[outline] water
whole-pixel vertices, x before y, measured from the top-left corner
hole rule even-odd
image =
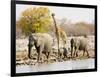
[[[95,63],[94,59],[86,59],[84,60],[72,60],[63,62],[59,62],[47,64],[41,64],[31,65],[21,66],[17,66],[16,69],[16,73],[22,73],[35,72],[48,71],[57,71],[61,70],[59,71],[64,70],[70,70],[83,69],[88,69],[96,67],[95,66],[94,62]]]

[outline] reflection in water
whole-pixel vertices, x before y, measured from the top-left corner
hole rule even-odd
[[[72,70],[81,69],[85,69],[94,68],[95,66],[94,62],[95,63],[94,59],[86,59],[84,60],[72,60],[64,62],[59,62],[47,64],[39,64],[33,65],[21,66],[17,66],[16,69],[16,73],[20,73],[33,72],[47,71],[53,71],[66,70]]]

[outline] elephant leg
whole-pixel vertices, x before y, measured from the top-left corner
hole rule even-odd
[[[76,47],[76,57],[80,56],[78,54],[79,51],[79,47]]]
[[[67,54],[64,54],[64,59],[68,58]]]
[[[83,51],[83,56],[85,56],[85,51]]]
[[[66,53],[65,57],[68,58],[67,53]]]
[[[38,54],[38,62],[42,62],[42,53],[40,51]]]
[[[64,52],[63,54],[63,59],[67,58],[66,57],[66,54]]]
[[[40,52],[38,52],[38,57],[37,62],[41,61],[40,60]]]
[[[46,52],[45,55],[46,55],[46,59],[48,59],[48,52]]]
[[[77,54],[77,53],[76,49],[73,53],[73,58],[76,58]]]
[[[66,57],[65,53],[64,55],[63,53],[62,59],[65,59]]]
[[[41,55],[41,51],[39,46],[37,49],[38,56],[37,61],[38,62],[40,62]]]
[[[29,44],[28,47],[28,56],[30,60],[31,58],[31,48],[32,48]]]
[[[76,57],[80,56],[78,54],[78,50],[76,50]]]
[[[88,59],[90,56],[89,57],[89,53],[86,49],[87,55]]]
[[[58,60],[60,57],[60,50],[58,48]]]
[[[75,57],[74,56],[74,51],[71,51],[71,58]]]
[[[50,52],[47,52],[47,60],[49,63],[50,53]]]
[[[75,57],[75,53],[76,51],[74,46],[71,51],[71,58],[74,58]]]
[[[76,55],[76,51],[77,50],[73,51],[73,57],[72,57],[73,59]]]
[[[76,56],[77,49],[75,48],[73,52],[73,58],[77,57]]]
[[[73,48],[71,48],[71,58],[73,58]]]
[[[63,52],[60,52],[60,61],[62,61],[63,57],[64,57]]]
[[[67,49],[66,50],[64,47],[63,58],[67,58]]]

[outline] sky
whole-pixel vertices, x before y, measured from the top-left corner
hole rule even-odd
[[[95,12],[95,10],[91,8],[78,8],[74,7],[76,8],[72,7],[60,7],[56,6],[58,7],[54,6],[47,6],[33,5],[28,5],[16,4],[16,19],[17,21],[20,17],[21,13],[22,12],[26,9],[32,7],[46,7],[50,9],[51,13],[55,13],[55,15],[57,19],[61,19],[66,18],[68,20],[69,20],[74,23],[79,22],[85,22],[90,23],[94,23],[95,16],[94,18],[95,14],[94,16]]]

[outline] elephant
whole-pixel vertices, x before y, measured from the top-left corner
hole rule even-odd
[[[81,39],[79,38],[73,38],[70,40],[71,48],[71,57],[74,58],[72,57],[77,57],[78,56],[78,52],[79,50],[83,50],[83,57],[85,54],[86,51],[88,58],[89,56],[88,50],[89,52],[88,42],[86,38]]]
[[[64,47],[63,46],[64,53],[63,51],[64,58],[65,58],[69,57],[67,56],[68,52],[66,48]]]
[[[49,61],[50,53],[52,52],[52,48],[53,40],[51,35],[47,33],[33,33],[31,36],[31,46],[33,46],[34,45],[38,54],[37,62],[40,62],[42,57],[42,53],[44,53],[46,56],[48,61]]]
[[[58,53],[60,58],[59,60],[61,60],[69,57],[67,55],[68,53],[68,52],[66,48],[64,47],[62,47],[58,50],[61,52]]]

